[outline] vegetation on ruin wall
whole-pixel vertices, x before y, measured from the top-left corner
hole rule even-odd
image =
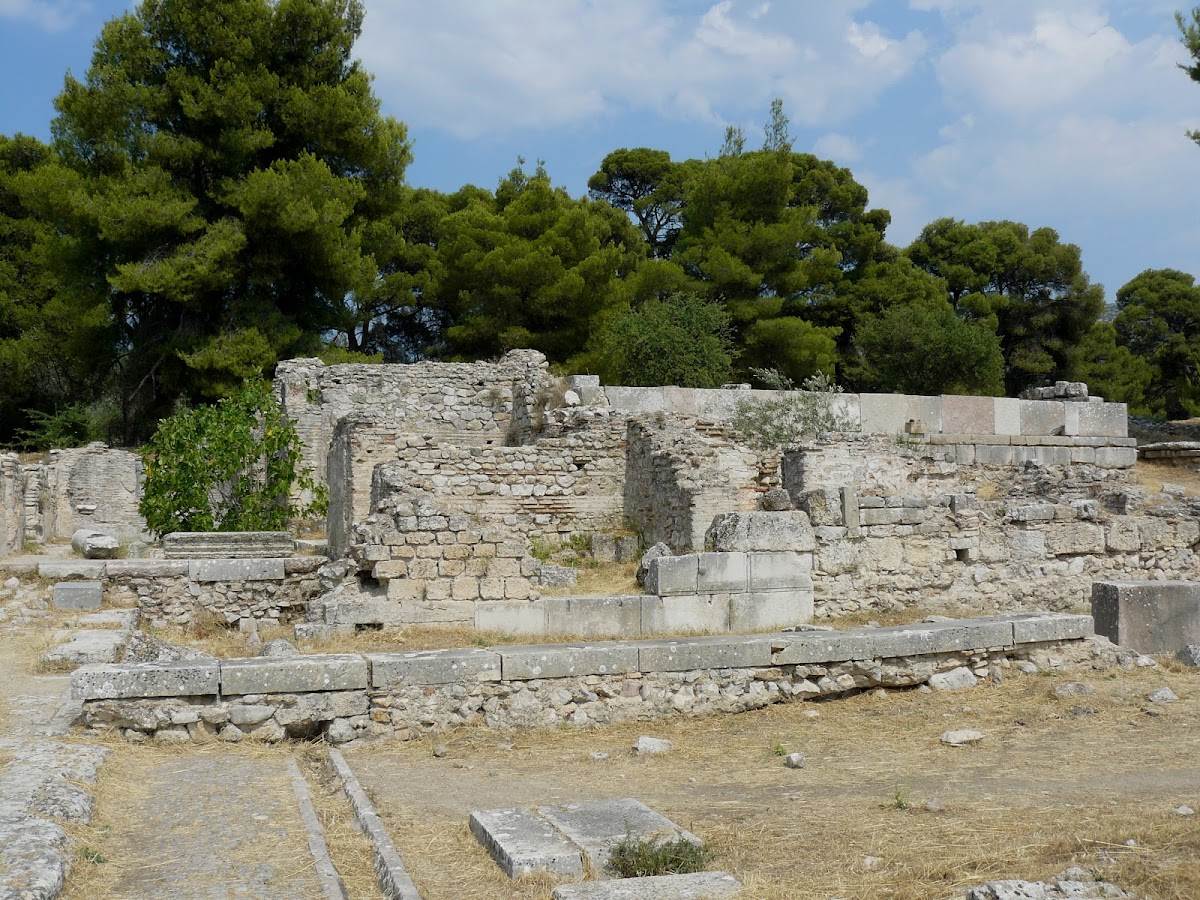
[[[1129,401],[1134,411],[1176,416],[1200,413],[1199,289],[1185,273],[1149,270],[1116,292],[1116,321],[1100,322],[1104,289],[1089,282],[1077,248],[1052,230],[1011,222],[934,221],[905,249],[887,243],[888,211],[874,208],[849,169],[792,149],[783,104],[774,102],[760,146],[733,128],[711,158],[676,161],[661,148],[619,148],[606,156],[581,199],[554,185],[544,166],[519,164],[491,190],[469,185],[447,194],[405,184],[411,151],[404,124],[381,114],[367,74],[351,53],[364,21],[360,0],[149,0],[105,25],[83,80],[67,75],[49,145],[18,135],[0,141],[0,441],[29,449],[92,439],[138,443],[172,410],[229,396],[246,377],[292,355],[333,354],[338,360],[480,359],[518,347],[538,348],[560,367],[634,384],[717,384],[770,368],[798,383],[821,371],[853,389],[1012,394],[1033,385],[1080,377],[1108,399]],[[1200,80],[1200,16],[1179,19],[1194,79]]]
[[[301,443],[293,423],[283,415],[266,381],[249,380],[235,395],[208,406],[182,411],[163,420],[143,451],[145,482],[139,509],[154,536],[179,531],[266,531],[286,529],[291,519],[325,514],[326,490],[314,482],[310,469],[300,467]],[[307,504],[296,504],[292,498],[296,491],[307,492],[315,499]]]

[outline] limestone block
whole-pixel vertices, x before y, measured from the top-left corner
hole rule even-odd
[[[1005,515],[1011,522],[1026,523],[1052,522],[1056,516],[1056,510],[1054,505],[1049,503],[1036,503],[1038,504],[1011,505],[1007,507]]]
[[[812,622],[814,610],[814,596],[811,589],[785,589],[764,591],[756,590],[746,594],[731,595],[730,604],[730,631],[736,634],[785,628]]]
[[[947,434],[976,435],[995,434],[995,415],[994,398],[950,395],[943,395],[941,399],[942,403],[942,431]]]
[[[477,601],[465,600],[431,601],[427,599],[401,603],[401,623],[406,624],[472,624],[475,620]]]
[[[810,523],[815,526],[825,525],[834,526],[844,525],[841,497],[840,492],[835,488],[824,488],[816,490],[805,491],[796,498],[797,506],[808,515]]]
[[[469,819],[470,831],[511,879],[544,871],[558,877],[581,877],[585,874],[581,850],[535,812],[514,808],[471,812]]]
[[[479,648],[458,648],[452,649],[383,654],[367,654],[366,659],[370,667],[372,688],[386,688],[401,684],[418,685],[499,681],[501,677],[501,658],[499,653]]]
[[[64,580],[73,578],[100,579],[105,576],[108,562],[101,560],[54,560],[38,562],[37,573],[39,577],[52,581]]]
[[[352,599],[340,599],[326,609],[327,624],[351,626],[363,624],[370,625],[393,626],[403,624],[402,605],[398,602],[380,598],[356,598]]]
[[[530,635],[543,635],[547,633],[547,616],[546,601],[512,600],[514,601],[483,601],[476,603],[474,609],[475,614],[474,625],[478,631],[493,631],[507,634]]]
[[[649,561],[645,583],[647,592],[663,596],[697,593],[698,561],[697,553],[683,556],[664,556]]]
[[[1137,449],[1132,447],[1096,447],[1096,465],[1105,468],[1131,468],[1137,463]]]
[[[766,667],[771,665],[772,637],[721,636],[716,637],[682,638],[676,641],[638,641],[640,672],[652,672],[689,671],[695,669]]]
[[[1128,420],[1126,403],[1077,403],[1069,404],[1077,410],[1078,422],[1078,434],[1082,436],[1113,437],[1124,437],[1128,435],[1127,426]]]
[[[994,410],[994,427],[992,433],[999,435],[1022,435],[1021,422],[1021,400],[1006,398],[993,398]]]
[[[184,560],[146,559],[129,559],[125,560],[110,560],[105,563],[105,574],[111,578],[146,577],[150,578],[187,576],[189,572],[189,562]]]
[[[71,545],[73,550],[88,559],[115,559],[120,549],[120,545],[118,539],[104,532],[95,529],[83,528],[75,531],[71,538]]]
[[[1141,539],[1137,524],[1133,519],[1125,517],[1115,517],[1106,530],[1106,545],[1109,550],[1120,552],[1134,552],[1140,549]]]
[[[189,564],[189,579],[199,582],[219,582],[283,580],[285,576],[285,567],[282,559],[194,559]]]
[[[1093,616],[1041,613],[1011,615],[1015,644],[1035,643],[1085,639],[1094,633]]]
[[[875,570],[885,572],[896,571],[902,567],[904,558],[903,544],[898,538],[869,538],[863,543],[859,559],[864,563]]]
[[[912,395],[863,393],[859,395],[860,420],[862,434],[904,435],[909,420],[920,420],[933,432],[941,432],[943,419],[942,398]]]
[[[578,646],[564,645],[535,645],[503,648],[500,652],[502,680],[530,680],[540,678],[560,678],[591,675],[622,674],[639,671],[639,650],[633,644],[611,643]]]
[[[219,694],[220,685],[220,666],[217,660],[86,666],[75,671],[71,676],[72,696],[79,700],[140,698],[145,697],[204,696]]]
[[[696,593],[739,593],[747,590],[749,578],[749,567],[747,554],[742,552],[712,552],[697,554],[697,566]]]
[[[814,562],[814,571],[821,574],[830,575],[837,575],[856,572],[860,569],[860,556],[863,545],[862,541],[842,540],[823,542],[818,548]]]
[[[948,556],[944,540],[909,537],[903,544],[905,560],[910,567],[924,570],[936,565],[946,563]]]
[[[844,632],[831,631],[789,633],[774,636],[771,665],[799,665],[873,658],[874,647],[865,631]]]
[[[1035,530],[1016,530],[1011,533],[1012,556],[1016,559],[1025,560],[1044,559],[1046,552],[1046,537],[1044,532]]]
[[[642,633],[643,604],[659,598],[630,595],[610,597],[547,597],[542,599],[546,612],[546,632],[550,634],[562,634],[593,638],[618,636],[635,637]]]
[[[258,559],[291,557],[295,551],[295,541],[287,531],[277,532],[175,532],[163,536],[163,550],[166,557],[172,559],[224,558],[228,559],[245,558]]]
[[[1200,583],[1173,581],[1130,581],[1126,582],[1094,582],[1090,609],[1095,621],[1095,630],[1115,643],[1149,655],[1175,655],[1189,645],[1200,643]]]
[[[307,656],[285,657],[257,657],[224,660],[221,664],[221,693],[227,695],[294,693],[364,689],[368,686],[369,676],[367,660],[358,654],[320,654]]]
[[[784,511],[770,511],[761,510],[745,513],[729,513],[715,517],[706,535],[706,545],[719,552],[760,551],[812,551],[815,546],[815,536],[806,513],[798,510]]]
[[[982,465],[995,465],[1010,466],[1013,461],[1013,447],[1009,445],[983,444],[975,444],[975,463]]]
[[[1051,435],[1062,434],[1065,427],[1065,404],[1061,401],[1039,401],[1019,400],[1020,435]]]
[[[53,585],[51,596],[51,603],[55,608],[65,610],[99,609],[102,603],[103,591],[102,583],[98,581],[83,581],[79,582],[60,582]]]
[[[630,415],[663,411],[667,408],[664,389],[660,387],[643,388],[631,387],[605,386],[603,391],[612,410]]]
[[[1079,523],[1046,525],[1046,547],[1049,554],[1054,556],[1088,554],[1103,554],[1105,550],[1105,539],[1104,530],[1101,526]]]
[[[748,590],[752,592],[783,590],[803,590],[811,592],[812,588],[811,572],[813,564],[811,553],[781,552],[764,552],[748,553],[749,571]]]
[[[642,840],[685,840],[697,845],[701,843],[697,837],[635,799],[622,798],[607,800],[539,807],[540,814],[583,851],[594,871],[605,872],[610,853],[617,844],[630,837]]]
[[[648,597],[642,606],[642,634],[685,632],[727,632],[729,628],[729,594],[705,594],[701,595],[675,595]]]

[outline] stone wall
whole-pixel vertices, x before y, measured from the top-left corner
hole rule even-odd
[[[639,533],[648,547],[661,541],[679,553],[704,546],[704,535],[716,514],[754,509],[762,493],[778,484],[778,455],[761,456],[753,450],[735,443],[723,427],[691,419],[660,416],[631,418],[628,424],[628,465],[623,500],[627,525]]]
[[[1032,460],[1017,466],[1008,458],[1001,462],[957,462],[963,443],[906,443],[861,436],[788,451],[783,465],[788,491],[812,528],[815,607],[818,618],[873,608],[922,608],[1069,609],[1087,603],[1093,578],[1193,578],[1200,574],[1200,523],[1187,501],[1164,494],[1149,496],[1129,478],[1127,469],[1071,461],[1074,452],[1107,448],[1031,447],[1063,452],[1058,466]],[[733,540],[717,549],[743,549]]]
[[[519,441],[533,416],[527,409],[519,409],[514,417],[514,395],[524,404],[534,403],[546,378],[547,363],[543,355],[535,351],[511,351],[495,363],[344,364],[327,366],[318,359],[295,359],[279,363],[274,386],[285,414],[295,421],[305,447],[302,464],[313,469],[319,482],[325,482],[327,458],[334,429],[340,419],[358,413],[369,413],[391,422],[400,433],[431,435],[458,446],[487,446]]]
[[[218,624],[249,629],[261,624],[292,623],[305,619],[310,604],[328,585],[322,585],[318,571],[328,560],[317,555],[284,559],[195,559],[69,560],[40,562],[34,570],[39,577],[55,581],[82,579],[100,581],[107,604],[139,608],[142,621],[154,628],[169,625],[187,626],[204,617]]]
[[[324,737],[334,744],[365,737],[411,738],[467,724],[494,727],[560,727],[745,711],[776,703],[842,696],[875,687],[901,688],[927,684],[940,691],[967,688],[988,677],[999,678],[1015,662],[1059,670],[1134,662],[1103,639],[1091,639],[1092,623],[1088,616],[1032,615],[950,621],[892,628],[732,637],[430,651],[389,654],[305,656],[83,667],[72,676],[73,696],[83,703],[81,723],[99,733],[114,729],[132,739],[195,741]]]

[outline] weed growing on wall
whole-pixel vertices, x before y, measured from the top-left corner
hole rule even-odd
[[[777,450],[808,437],[814,437],[822,433],[853,430],[853,424],[840,408],[837,401],[844,390],[822,371],[807,378],[798,390],[791,380],[775,370],[751,369],[753,375],[770,389],[779,392],[776,396],[763,400],[748,399],[739,401],[734,411],[733,425],[746,443],[759,450]]]
[[[151,532],[157,536],[176,531],[248,531],[285,529],[290,518],[323,514],[326,506],[325,487],[315,483],[310,469],[300,468],[301,442],[292,421],[283,416],[267,382],[257,379],[246,383],[239,393],[216,404],[182,412],[163,420],[144,451],[145,485],[139,508]],[[310,492],[314,501],[300,506],[290,499],[296,490]]]

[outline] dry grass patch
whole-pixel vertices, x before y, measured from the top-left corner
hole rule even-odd
[[[329,765],[327,753],[323,747],[314,745],[306,748],[299,754],[299,762],[309,786],[314,808],[325,833],[325,838],[331,860],[341,876],[349,900],[378,900],[379,886],[374,871],[374,863],[370,841],[358,828],[351,807]]]
[[[439,739],[449,748],[444,760],[432,757],[432,740],[367,747],[346,754],[369,789],[426,900],[467,896],[541,898],[535,890],[511,886],[466,830],[469,810],[633,795],[707,841],[716,854],[713,864],[745,880],[744,897],[766,900],[839,897],[878,900],[927,900],[947,897],[993,877],[1044,879],[1075,863],[1096,868],[1111,880],[1151,900],[1200,897],[1200,828],[1169,811],[1180,803],[1200,804],[1200,673],[1141,669],[1132,673],[1079,673],[1060,677],[1011,675],[1003,684],[955,694],[869,693],[838,702],[789,704],[741,715],[544,732],[459,731]],[[628,749],[641,733],[672,739],[673,750],[663,757],[635,758]],[[953,749],[938,741],[944,729],[977,728],[987,736],[976,748]],[[1145,694],[1167,683],[1184,699],[1147,716]],[[1096,690],[1089,695],[1058,699],[1052,689],[1070,678],[1085,680]],[[806,769],[788,770],[776,754],[780,749],[805,753]],[[611,754],[602,764],[590,760],[596,749]],[[869,856],[883,860],[874,869],[863,862]],[[936,799],[941,812],[924,808]]]
[[[1165,482],[1183,487],[1186,497],[1200,497],[1200,471],[1194,468],[1157,461],[1147,461],[1139,460],[1133,470],[1133,478],[1136,483],[1144,487],[1151,493],[1161,492]]]

